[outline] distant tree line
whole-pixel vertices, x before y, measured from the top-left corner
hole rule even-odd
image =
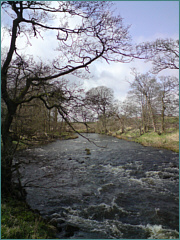
[[[147,132],[149,129],[153,129],[154,132],[163,133],[165,130],[165,116],[178,116],[179,110],[179,82],[178,78],[169,76],[156,77],[156,76],[149,73],[144,74],[140,74],[134,71],[134,79],[130,86],[131,88],[126,98],[123,102],[114,99],[113,90],[104,86],[93,88],[86,93],[85,101],[87,105],[86,111],[91,112],[86,114],[88,116],[93,115],[97,122],[102,125],[100,132],[107,132],[108,130],[107,124],[111,130],[114,124],[113,119],[119,123],[117,128],[121,129],[121,133],[124,133],[125,127],[133,121],[136,127],[140,131],[140,135]]]
[[[48,109],[41,100],[37,99],[20,105],[15,116],[11,129],[15,133],[28,139],[39,137],[41,138],[54,135],[55,134],[59,135],[66,131],[73,122],[82,122],[88,127],[89,122],[96,122],[96,131],[102,133],[106,133],[110,130],[120,130],[122,134],[129,125],[134,125],[136,129],[138,129],[140,135],[147,132],[151,129],[155,132],[162,133],[165,131],[165,116],[178,116],[179,110],[179,82],[177,77],[165,76],[158,77],[155,75],[149,73],[141,74],[134,70],[134,79],[130,84],[130,89],[125,100],[123,101],[116,100],[112,89],[104,86],[100,86],[93,88],[86,92],[82,90],[76,90],[76,98],[75,95],[75,89],[69,93],[61,84],[61,98],[64,97],[63,101],[61,100],[61,108],[64,108],[64,113],[63,117],[59,113],[57,108],[52,108]],[[56,96],[51,97],[48,101],[52,101],[55,104],[60,93],[56,92]]]
[[[178,78],[174,77],[168,76],[157,77],[153,75],[148,73],[144,74],[140,74],[135,72],[134,80],[131,84],[131,89],[128,93],[126,100],[122,103],[120,109],[122,119],[129,117],[133,118],[136,122],[138,129],[139,127],[140,134],[145,133],[151,128],[153,128],[153,131],[156,132],[163,133],[165,129],[165,116],[178,116],[179,110],[179,82]]]

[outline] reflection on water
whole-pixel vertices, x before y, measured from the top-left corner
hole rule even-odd
[[[123,238],[124,239],[145,239],[149,238],[160,239],[178,238],[179,220],[179,165],[178,154],[172,152],[167,150],[161,150],[149,147],[144,147],[135,143],[117,139],[107,136],[94,134],[86,135],[102,148],[100,148],[81,137],[75,140],[59,141],[40,147],[23,151],[16,156],[15,161],[23,161],[20,171],[22,175],[22,184],[26,187],[27,193],[27,200],[31,207],[39,210],[42,215],[57,223],[59,230],[58,238],[91,239]]]

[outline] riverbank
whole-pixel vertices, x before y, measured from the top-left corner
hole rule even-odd
[[[67,132],[68,133],[59,134],[44,135],[40,137],[36,136],[35,138],[35,136],[30,139],[22,138],[17,142],[18,141],[13,141],[13,143],[17,146],[17,150],[22,150],[26,149],[30,147],[35,147],[47,144],[53,142],[57,140],[64,140],[75,139],[79,137],[76,134]]]
[[[38,213],[31,210],[24,200],[18,200],[13,196],[3,197],[2,195],[1,202],[1,239],[56,239],[56,235],[57,231],[56,227],[50,224],[43,219]],[[48,136],[42,139],[37,137],[32,139],[27,139],[23,138],[18,142],[14,141],[14,143],[17,147],[17,151],[20,150],[26,149],[30,147],[35,147],[50,143],[60,139],[63,140],[74,139],[78,137],[78,136],[72,133],[63,133],[65,134],[58,135]]]
[[[56,237],[57,230],[56,229],[53,225],[48,224],[39,214],[31,210],[25,202],[20,200],[15,199],[12,197],[5,197],[7,198],[2,197],[1,204],[1,239],[55,239]]]
[[[129,141],[133,141],[141,144],[144,146],[150,146],[158,148],[162,148],[166,149],[179,153],[179,129],[171,132],[168,132],[160,134],[153,132],[149,132],[144,134],[140,136],[138,136],[138,132],[134,130],[130,130],[125,133],[121,134],[119,133],[121,132],[111,132],[107,135],[109,135],[122,139]]]

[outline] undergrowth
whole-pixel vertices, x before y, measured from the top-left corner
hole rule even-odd
[[[1,239],[55,239],[56,237],[56,229],[54,226],[47,224],[43,218],[38,214],[29,209],[25,202],[14,199],[10,197],[6,198],[2,198],[1,207]]]

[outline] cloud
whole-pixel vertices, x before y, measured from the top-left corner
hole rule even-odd
[[[105,61],[101,63],[95,63],[90,66],[90,70],[93,76],[92,78],[84,80],[84,84],[83,85],[86,91],[94,87],[101,86],[105,86],[114,90],[114,92],[115,98],[123,100],[125,97],[129,88],[129,81],[131,81],[133,76],[130,74],[131,70],[127,63],[113,63],[107,64]]]
[[[107,87],[113,89],[115,98],[123,101],[126,97],[128,92],[130,89],[130,83],[134,80],[134,76],[132,74],[132,68],[136,68],[138,72],[144,74],[151,70],[152,68],[152,63],[150,62],[145,62],[141,60],[136,59],[130,63],[112,63],[108,64],[105,62],[106,61],[93,63],[89,68],[93,76],[89,79],[85,79],[83,82],[83,86],[85,89],[87,91],[93,87],[102,86],[102,85]],[[165,75],[171,75],[178,77],[180,71],[167,69],[162,71],[158,74],[158,76]]]
[[[115,98],[122,100],[125,98],[130,86],[129,82],[132,82],[134,77],[131,73],[131,68],[136,68],[138,72],[142,73],[146,73],[150,70],[152,66],[151,62],[146,63],[141,60],[135,60],[130,63],[113,63],[108,64],[104,61],[97,61],[91,64],[89,68],[91,73],[89,79],[85,79],[81,80],[82,83],[86,91],[94,87],[103,85],[107,87],[112,88],[114,91]],[[49,31],[43,31],[41,32],[43,39],[39,36],[28,39],[24,33],[18,41],[17,47],[27,54],[33,55],[36,59],[41,58],[45,63],[47,60],[51,60],[58,56],[58,52],[54,50],[58,47],[57,35],[58,31],[54,31],[53,33]],[[143,21],[143,17],[139,14],[139,21],[137,21],[135,14],[133,17],[134,22],[132,27],[133,33],[133,42],[137,44],[142,42],[153,41],[159,38],[168,38],[179,39],[178,32],[172,35],[169,33],[170,29],[165,32],[158,31],[154,31],[151,21],[149,23],[151,27],[151,32],[155,32],[149,36],[149,28],[147,27],[148,34],[142,31],[137,33],[139,25]],[[9,35],[5,29],[1,29],[2,47],[5,46],[9,47],[10,41]],[[161,75],[174,75],[178,77],[179,72],[174,70],[164,70],[158,74]],[[78,24],[80,20],[74,17],[70,20],[69,25]],[[78,81],[78,79],[72,76],[66,77],[73,81]],[[57,18],[53,21],[58,25],[59,23],[59,19]],[[2,16],[2,21],[7,21],[4,14]],[[119,6],[124,2],[118,2]],[[132,12],[134,12],[134,8],[131,8]],[[29,40],[29,46],[26,45]],[[129,3],[130,7],[132,5]]]

